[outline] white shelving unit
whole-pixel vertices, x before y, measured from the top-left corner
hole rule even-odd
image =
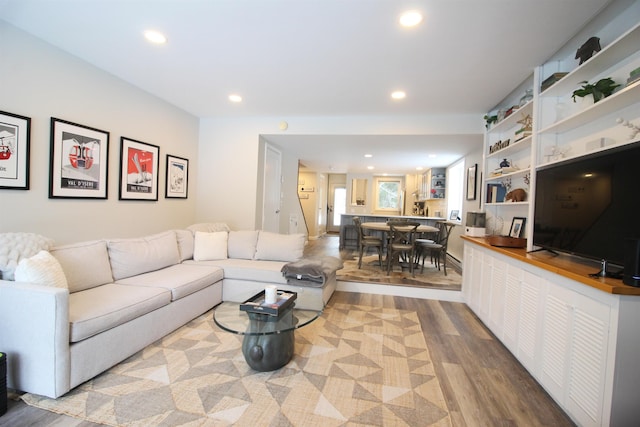
[[[513,112],[510,116],[488,128],[485,134],[483,194],[483,205],[487,213],[489,224],[494,218],[494,223],[503,224],[500,230],[489,230],[496,234],[508,234],[513,217],[532,218],[534,213],[535,175],[536,170],[545,166],[639,140],[640,137],[629,139],[629,129],[616,122],[620,118],[640,126],[640,81],[625,85],[630,72],[640,67],[640,23],[614,40],[588,60],[571,70],[561,69],[563,61],[552,61],[536,68],[532,76],[495,108],[507,108],[516,103],[528,85],[532,85],[534,99]],[[595,103],[586,102],[590,96],[581,102],[574,102],[572,98],[573,91],[581,87],[584,82],[594,83],[608,76],[621,85],[612,95]],[[497,184],[510,182],[511,189],[522,188],[528,193],[526,201],[517,203],[489,202],[486,197],[488,184]],[[519,122],[526,115],[530,115],[533,122],[532,135],[514,143],[513,136],[518,128],[522,126]],[[540,89],[543,81],[552,74],[560,71],[569,73],[541,93]],[[518,170],[493,177],[491,171],[496,170],[505,158]],[[522,238],[532,236],[533,224],[528,220]],[[509,146],[490,152],[490,148],[510,138]],[[530,238],[528,250],[534,249]]]

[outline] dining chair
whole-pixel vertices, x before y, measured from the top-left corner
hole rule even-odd
[[[421,273],[424,272],[424,266],[425,258],[430,255],[432,264],[435,260],[435,265],[440,271],[441,259],[445,277],[447,275],[446,264],[448,240],[454,224],[441,221],[436,223],[439,231],[435,241],[425,240],[419,240],[416,245],[417,247],[417,260],[421,259]]]
[[[363,253],[372,247],[377,249],[379,260],[379,264],[382,268],[382,262],[383,240],[380,238],[375,236],[367,235],[362,227],[361,223],[361,219],[358,217],[353,217],[353,222],[357,229],[358,235],[358,242],[359,254],[358,269],[361,268]]]
[[[390,274],[391,268],[396,256],[401,267],[403,262],[408,263],[411,274],[415,275],[414,269],[415,259],[415,241],[417,233],[417,229],[420,223],[408,221],[388,221],[387,224],[389,227],[389,240],[387,246],[387,274]]]

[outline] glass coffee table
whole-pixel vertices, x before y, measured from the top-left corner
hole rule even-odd
[[[321,311],[297,309],[293,306],[283,311],[279,316],[257,313],[252,313],[240,310],[240,303],[234,302],[223,302],[214,309],[213,317],[216,324],[224,330],[235,334],[244,335],[243,339],[242,350],[245,360],[251,368],[263,372],[276,370],[286,365],[293,358],[295,343],[294,331],[312,322],[321,315]]]

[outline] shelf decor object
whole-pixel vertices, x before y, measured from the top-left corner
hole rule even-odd
[[[582,84],[582,88],[574,90],[572,96],[573,101],[576,102],[576,96],[581,97],[592,95],[594,103],[595,103],[611,95],[620,84],[615,83],[611,77],[598,80],[595,84],[591,84],[586,81],[579,82]]]

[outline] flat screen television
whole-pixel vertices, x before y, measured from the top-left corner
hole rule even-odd
[[[640,140],[633,143],[540,168],[537,172],[536,181],[533,240],[534,245],[552,251],[568,253],[596,260],[605,260],[611,264],[624,267],[625,238],[640,238]]]

